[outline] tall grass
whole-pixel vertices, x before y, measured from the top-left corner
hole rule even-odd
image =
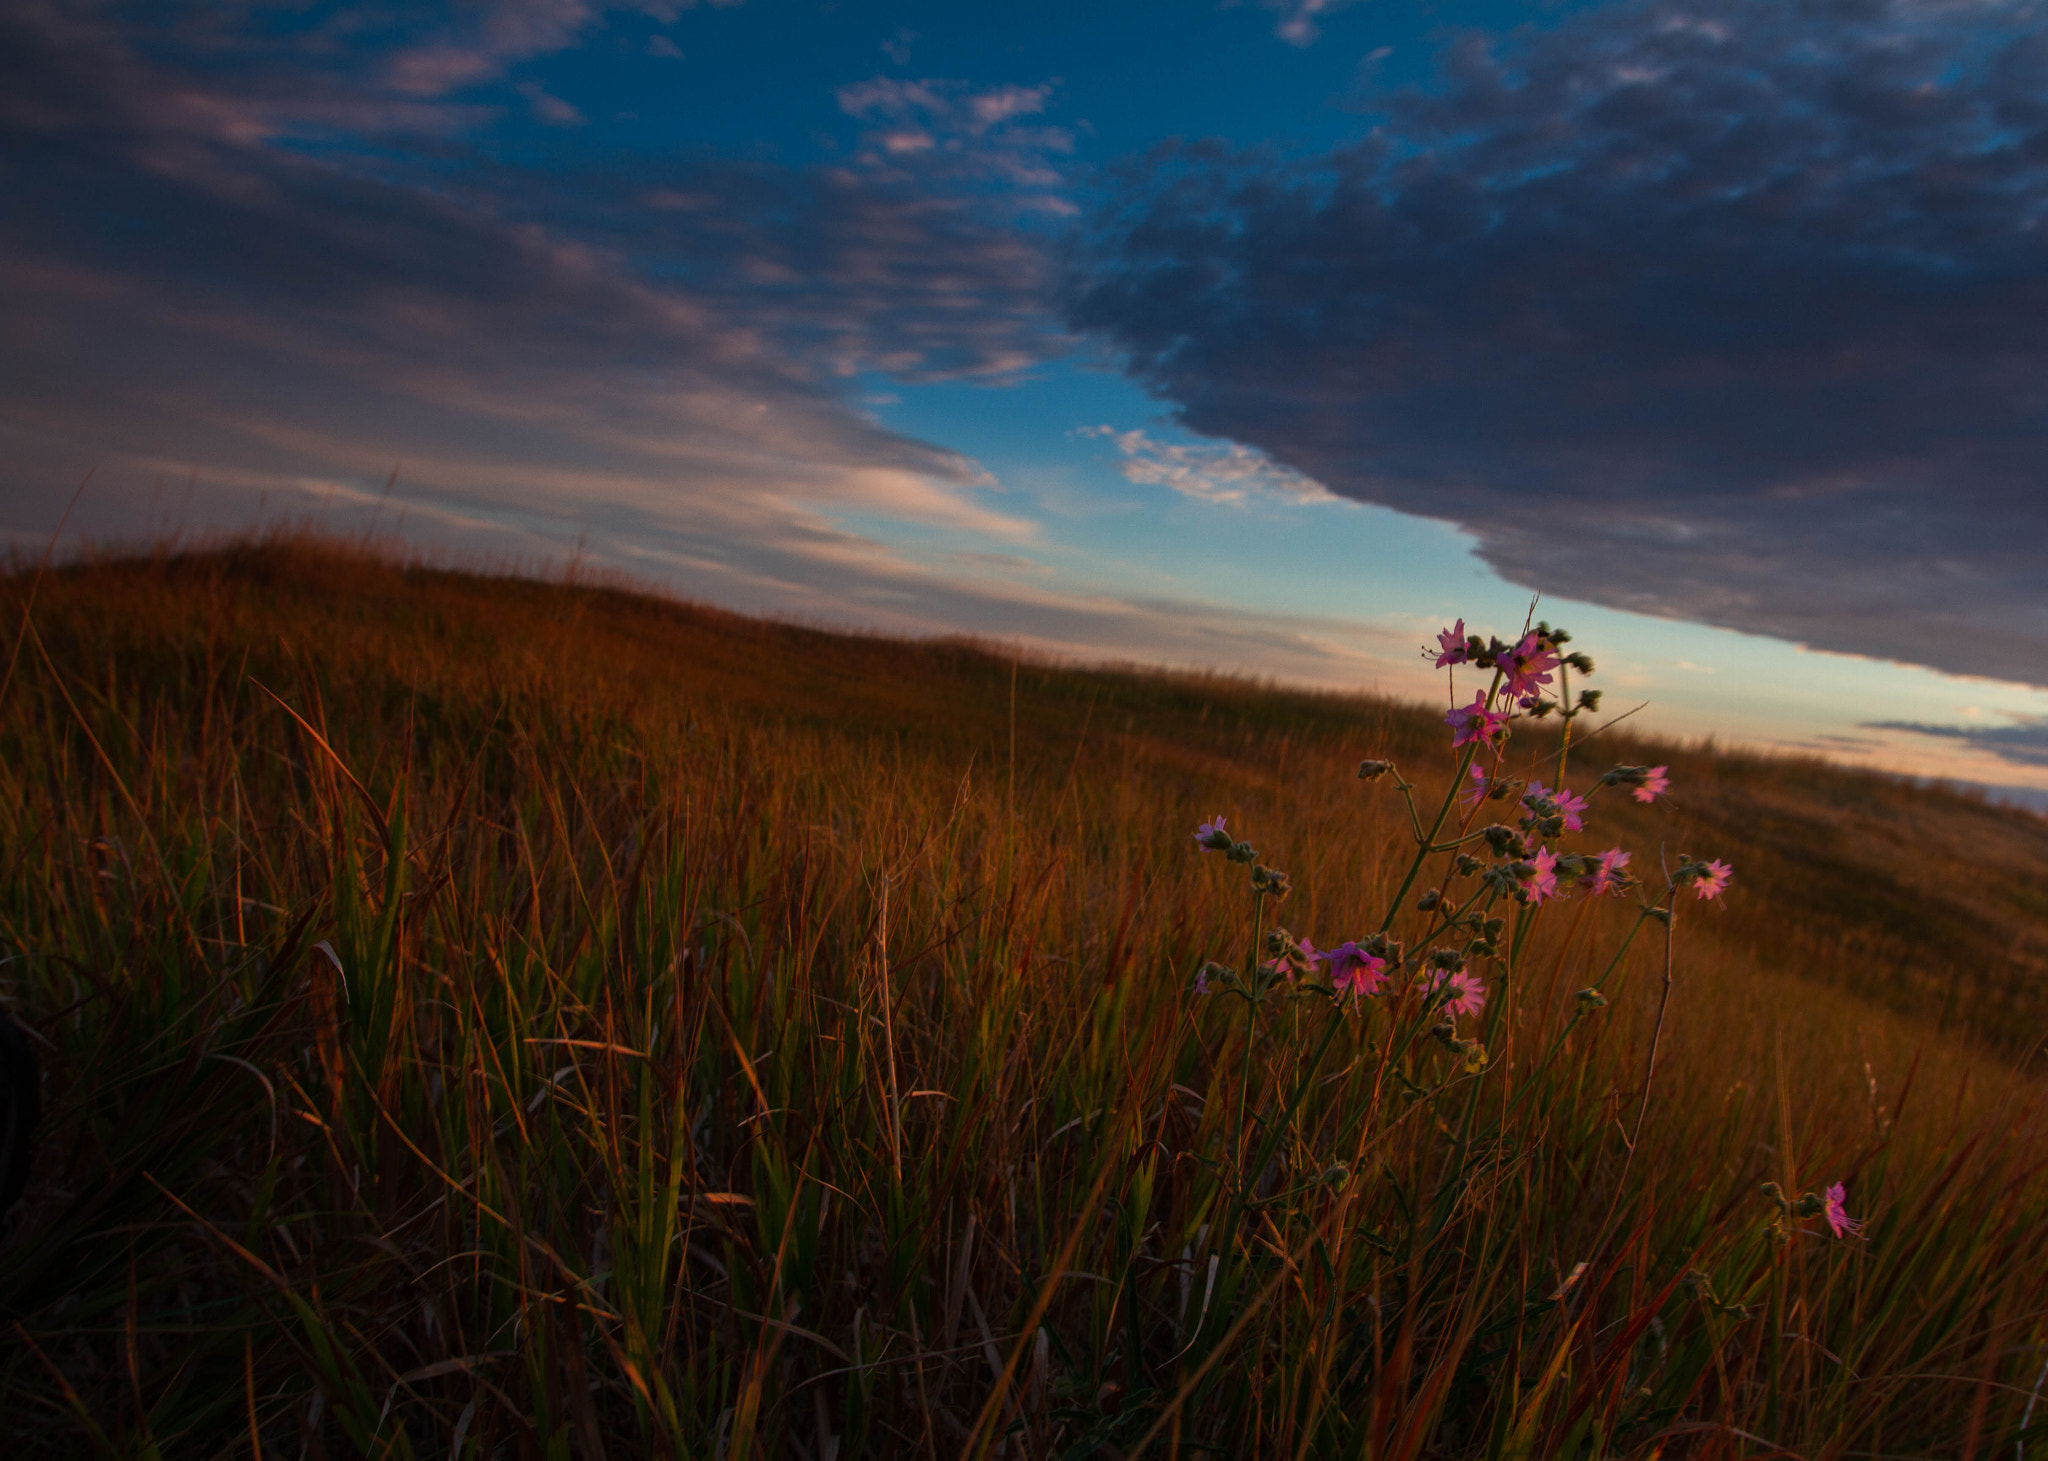
[[[1825,768],[1671,752],[1680,810],[1618,808],[1613,824],[1738,863],[1727,914],[1680,910],[1673,1001],[1646,1106],[1643,1055],[1663,975],[1661,930],[1630,945],[1596,1010],[1579,1001],[1634,913],[1579,899],[1532,926],[1483,1071],[1427,1038],[1398,1049],[1388,1013],[1195,997],[1189,976],[1209,960],[1247,968],[1250,897],[1188,834],[1223,811],[1295,885],[1275,917],[1326,942],[1375,927],[1414,850],[1406,810],[1353,772],[1361,755],[1392,755],[1426,800],[1449,789],[1440,720],[1401,706],[1209,681],[1020,665],[973,648],[839,638],[599,591],[413,571],[329,544],[282,542],[76,570],[7,584],[23,643],[0,706],[0,995],[43,1042],[47,1112],[30,1200],[0,1251],[0,1409],[23,1451],[46,1455],[1307,1456],[1989,1455],[2037,1445],[2048,1266],[2037,1085],[2022,1067],[2044,921],[1981,869],[2038,866],[2048,840],[2029,818]],[[1869,1233],[1846,1243],[1768,1200],[1842,1180]],[[1618,734],[1592,741],[1579,764],[1644,758]],[[2002,962],[1950,968],[1995,934]],[[1872,862],[1871,825],[1902,839]]]

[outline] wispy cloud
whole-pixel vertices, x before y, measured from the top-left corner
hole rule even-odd
[[[862,371],[919,380],[1001,378],[1066,347],[1046,304],[1050,273],[1041,245],[982,218],[977,199],[912,190],[847,169],[592,160],[575,174],[516,171],[476,153],[459,189],[444,184],[449,135],[415,156],[389,135],[370,153],[291,147],[268,97],[287,93],[285,61],[263,49],[249,72],[208,70],[105,25],[87,32],[68,11],[14,12],[0,54],[0,115],[13,203],[0,220],[0,342],[5,349],[4,420],[37,440],[139,461],[170,459],[290,477],[336,477],[364,458],[443,462],[452,483],[462,455],[506,474],[516,455],[583,482],[639,480],[677,498],[739,493],[781,494],[1014,538],[1016,521],[975,505],[984,476],[957,456],[880,430],[839,394]],[[589,20],[582,6],[497,7],[485,20],[500,58],[563,42]],[[1026,103],[961,97],[997,130]],[[321,94],[321,48],[309,43],[302,97]],[[147,230],[107,229],[108,214],[150,221]],[[6,473],[21,489],[29,469],[19,456]],[[337,127],[346,113],[313,107]]]
[[[2048,339],[2037,326],[2048,299],[2048,35],[2038,3],[1805,0],[1627,0],[1503,40],[1467,35],[1452,43],[1429,90],[1360,97],[1370,121],[1359,142],[1302,164],[1204,142],[1167,148],[1114,177],[1071,285],[1071,320],[1105,338],[1192,431],[1243,442],[1338,493],[1460,523],[1513,582],[1620,607],[1762,632],[1824,647],[2008,679],[2048,682],[2048,498],[2038,486],[2048,435]]]
[[[1256,496],[1300,502],[1329,499],[1331,495],[1321,485],[1291,469],[1275,463],[1260,452],[1234,442],[1179,444],[1160,442],[1139,429],[1121,431],[1105,425],[1079,428],[1076,434],[1110,441],[1119,455],[1118,468],[1127,481],[1165,486],[1187,497],[1214,502],[1242,503]]]
[[[1289,44],[1302,47],[1313,45],[1321,38],[1320,18],[1350,7],[1356,0],[1261,0],[1263,8],[1280,14],[1274,33]]]
[[[1897,721],[1869,722],[1865,728],[1906,732],[1964,743],[2017,765],[2048,767],[2048,717],[2015,716],[2009,724],[1959,726]]]
[[[836,96],[843,114],[866,124],[855,162],[882,175],[929,187],[995,183],[1005,190],[1012,208],[1070,218],[1080,211],[1068,196],[1064,160],[1074,147],[1073,134],[1064,127],[1033,121],[1048,110],[1056,89],[1055,84],[974,86],[959,80],[933,79],[908,80],[879,76],[837,88]]]

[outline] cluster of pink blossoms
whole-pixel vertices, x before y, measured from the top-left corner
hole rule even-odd
[[[1505,736],[1509,717],[1508,713],[1488,708],[1486,695],[1477,693],[1470,705],[1451,709],[1444,718],[1454,733],[1452,745],[1454,749],[1475,743],[1493,744]]]
[[[1435,668],[1448,668],[1471,662],[1490,663],[1502,673],[1505,697],[1521,704],[1524,709],[1533,708],[1541,696],[1542,688],[1552,683],[1553,673],[1563,661],[1546,631],[1531,630],[1512,646],[1503,647],[1496,640],[1490,650],[1468,636],[1462,617],[1454,625],[1439,632]]]
[[[1542,782],[1534,782],[1525,793],[1522,801],[1533,810],[1538,803],[1548,801],[1554,806],[1556,814],[1562,818],[1564,829],[1569,832],[1583,832],[1583,815],[1587,807],[1586,799],[1576,795],[1561,786],[1554,792],[1547,791]]]
[[[1537,718],[1559,713],[1565,720],[1598,708],[1598,691],[1581,691],[1572,704],[1561,687],[1550,700],[1544,693],[1566,670],[1590,676],[1594,663],[1582,653],[1561,654],[1571,635],[1540,623],[1511,644],[1469,635],[1463,618],[1438,633],[1435,663],[1439,669],[1471,664],[1497,672],[1491,687],[1445,713],[1454,749],[1485,748],[1492,752],[1489,766],[1475,755],[1466,770],[1468,782],[1457,798],[1470,812],[1489,800],[1507,800],[1520,790],[1520,827],[1491,826],[1451,842],[1452,848],[1483,839],[1494,857],[1479,893],[1506,894],[1533,910],[1582,886],[1589,896],[1620,895],[1635,886],[1630,853],[1617,846],[1595,854],[1560,850],[1546,841],[1585,831],[1589,799],[1561,783],[1554,788],[1501,775],[1499,750],[1519,712]],[[1261,966],[1262,975],[1292,980],[1321,964],[1336,997],[1363,999],[1386,993],[1401,957],[1377,938],[1368,947],[1354,940],[1324,951],[1279,929],[1268,938],[1275,962]],[[1467,953],[1492,958],[1504,920],[1462,912],[1445,925],[1479,931],[1464,949],[1418,977],[1415,988],[1449,1016],[1479,1013],[1487,1001],[1487,987],[1461,962]],[[1669,766],[1612,766],[1590,790],[1623,786],[1637,803],[1650,804],[1670,793]],[[1681,854],[1681,866],[1670,877],[1673,890],[1690,885],[1699,901],[1719,899],[1730,884],[1732,871],[1724,861],[1692,861]],[[1199,850],[1222,852],[1231,862],[1254,863],[1257,854],[1250,844],[1233,840],[1221,815],[1200,824],[1194,835]],[[1264,895],[1285,897],[1285,875],[1254,865],[1251,886]],[[1196,975],[1196,992],[1209,993],[1212,973],[1235,986],[1235,975],[1220,965],[1207,965]],[[1359,766],[1361,779],[1377,779],[1394,769],[1390,761],[1368,759]],[[1486,866],[1482,859],[1463,853],[1456,860],[1460,877]],[[1443,890],[1431,890],[1417,905],[1426,911],[1443,905]],[[1848,1221],[1836,1202],[1829,1216]]]

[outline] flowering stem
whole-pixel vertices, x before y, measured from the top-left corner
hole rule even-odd
[[[1255,996],[1247,999],[1244,1040],[1245,1046],[1240,1059],[1240,1084],[1234,1120],[1233,1155],[1242,1161],[1246,1107],[1259,999]],[[1260,943],[1263,936],[1264,889],[1254,891],[1253,934],[1241,983],[1246,991],[1255,991]],[[1245,1188],[1245,1175],[1240,1168],[1239,1183],[1240,1194]]]
[[[1455,910],[1441,914],[1441,921],[1429,927],[1418,940],[1418,945],[1428,943],[1443,932],[1459,927],[1476,904],[1483,898],[1488,898],[1487,909],[1491,907],[1492,899],[1498,896],[1497,891],[1482,884],[1465,903]]]
[[[1558,1034],[1530,1070],[1524,1083],[1516,1092],[1503,1115],[1503,1121],[1518,1107],[1524,1095],[1534,1088],[1534,1081],[1555,1057],[1565,1041],[1588,1012],[1582,1005],[1574,1013],[1564,1029]],[[1635,922],[1622,940],[1608,966],[1589,988],[1600,992],[1626,953],[1635,935],[1652,911],[1651,907],[1643,906]]]
[[[1398,890],[1390,902],[1378,932],[1383,934],[1391,927],[1425,862],[1434,850],[1432,844],[1448,818],[1460,789],[1479,748],[1478,742],[1474,742],[1465,749],[1432,826],[1419,847]]]
[[[1559,704],[1562,717],[1561,734],[1553,783],[1562,791],[1563,787],[1572,729],[1575,713],[1572,707],[1569,690],[1569,668],[1561,662],[1558,667],[1559,679]]]
[[[1624,937],[1607,967],[1591,987],[1597,990],[1603,990],[1608,979],[1612,977],[1621,960],[1626,954],[1638,930],[1656,910],[1654,905],[1641,905],[1638,918]]]
[[[1662,988],[1650,1048],[1647,1057],[1642,1096],[1636,1120],[1628,1142],[1631,1154],[1635,1148],[1650,1100],[1651,1088],[1673,983],[1676,891],[1675,885],[1670,890],[1664,907],[1666,934]]]
[[[1402,794],[1408,810],[1415,839],[1419,845],[1427,846],[1431,839],[1423,833],[1420,816],[1413,797],[1414,785],[1400,778],[1396,771],[1396,789]]]

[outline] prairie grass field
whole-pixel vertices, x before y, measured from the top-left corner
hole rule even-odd
[[[1450,915],[1419,904],[1451,852],[1410,876],[1418,847],[1511,815],[1506,801],[1462,811],[1442,709],[1190,675],[1057,666],[988,646],[837,635],[595,586],[410,565],[375,546],[285,536],[9,574],[0,587],[11,660],[0,699],[0,1003],[29,1031],[45,1070],[35,1168],[0,1248],[0,1407],[15,1455],[155,1457],[1577,1457],[2048,1457],[2048,1083],[2048,819],[1827,764],[1648,742],[1578,720],[1567,780],[1583,791],[1614,766],[1668,765],[1670,797],[1641,806],[1616,785],[1591,798],[1586,846],[1628,846],[1644,885],[1627,897],[1494,898],[1484,1008],[1452,1026],[1414,978],[1368,1001],[1260,970],[1275,923],[1324,947],[1384,932],[1418,960]],[[1217,814],[1292,885],[1277,901],[1192,834]],[[1503,765],[1553,781],[1557,722],[1517,722]],[[1735,880],[1713,901],[1656,875],[1684,855],[1727,860]],[[1805,1195],[1840,1183],[1862,1235],[1839,1236]],[[1194,989],[1208,964],[1235,971],[1244,991]]]

